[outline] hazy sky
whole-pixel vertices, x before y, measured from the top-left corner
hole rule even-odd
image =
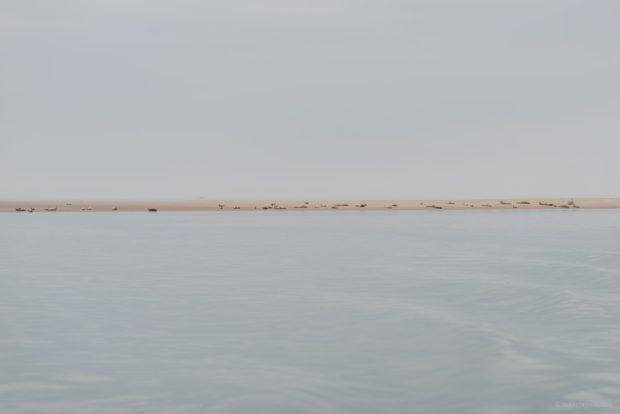
[[[72,0],[0,0],[0,199],[98,198],[147,199],[392,198],[458,198],[546,196],[620,196],[620,0],[519,0],[401,0],[219,0]]]

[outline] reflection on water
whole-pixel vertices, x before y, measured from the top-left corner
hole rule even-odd
[[[459,212],[283,212],[71,214],[0,215],[0,413],[302,413],[401,413],[424,412],[444,413],[617,412],[620,408],[620,211],[471,211]]]

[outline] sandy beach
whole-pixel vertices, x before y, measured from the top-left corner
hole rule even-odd
[[[520,198],[514,199],[450,200],[378,200],[302,201],[265,200],[259,201],[92,201],[84,200],[40,201],[0,201],[0,212],[137,212],[182,211],[318,211],[324,210],[329,211],[339,210],[344,211],[383,210],[481,210],[530,209],[620,209],[620,198]]]

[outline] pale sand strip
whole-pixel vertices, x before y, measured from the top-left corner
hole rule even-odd
[[[584,209],[620,209],[620,198],[521,198],[517,199],[455,200],[385,200],[341,201],[278,201],[274,200],[252,201],[0,201],[0,212],[64,212],[146,212],[152,209],[159,211],[321,211],[406,210],[479,210],[534,209],[561,210]]]

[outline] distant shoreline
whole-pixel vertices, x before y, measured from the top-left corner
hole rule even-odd
[[[543,209],[547,210],[594,209],[620,209],[620,198],[506,198],[504,199],[455,200],[385,200],[297,201],[272,200],[250,201],[93,201],[83,200],[27,201],[0,201],[0,212],[102,212],[215,211],[305,211],[338,210],[342,211],[387,210],[484,210]]]

